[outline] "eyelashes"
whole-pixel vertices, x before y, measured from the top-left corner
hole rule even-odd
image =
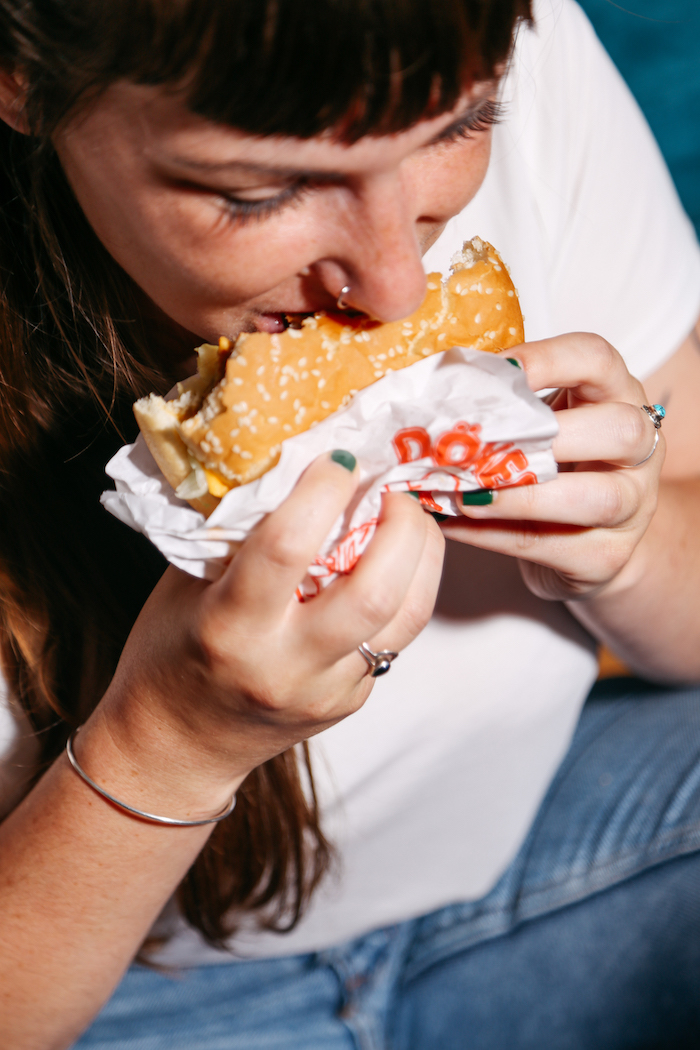
[[[505,116],[505,107],[501,102],[493,99],[486,99],[476,110],[462,121],[446,130],[437,141],[441,143],[452,142],[462,139],[469,139],[476,133],[483,131],[502,122]]]
[[[230,220],[237,225],[244,225],[252,221],[261,222],[284,208],[298,203],[312,190],[308,182],[301,180],[292,184],[279,193],[269,198],[253,201],[226,195],[221,198],[224,204]]]
[[[313,183],[307,180],[300,180],[287,187],[278,194],[265,199],[253,201],[224,195],[222,199],[230,222],[239,227],[252,222],[262,222],[283,209],[300,203],[314,188]],[[476,134],[502,122],[505,116],[505,110],[502,103],[493,99],[485,99],[475,111],[458,123],[445,130],[432,145],[439,145],[452,143],[471,138]]]

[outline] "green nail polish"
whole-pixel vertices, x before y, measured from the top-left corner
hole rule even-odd
[[[522,365],[518,359],[509,357],[505,359],[517,368],[522,370]]]
[[[336,449],[331,454],[331,460],[346,468],[350,472],[354,471],[357,462],[355,456],[348,451],[341,449]]]
[[[482,506],[491,504],[493,501],[493,491],[488,489],[479,490],[462,493],[462,502],[464,506]]]

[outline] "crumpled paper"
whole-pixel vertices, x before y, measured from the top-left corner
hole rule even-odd
[[[284,441],[279,463],[258,480],[230,491],[208,519],[178,498],[162,476],[140,435],[135,443],[124,447],[107,463],[106,472],[116,482],[116,491],[105,491],[100,499],[107,510],[131,527],[146,534],[171,563],[197,577],[215,580],[222,574],[233,553],[260,520],[285,499],[308,464],[325,450],[346,449],[358,458],[362,479],[352,502],[335,523],[298,591],[299,599],[311,597],[340,573],[349,573],[373,536],[384,491],[414,491],[428,511],[457,516],[457,492],[535,483],[553,479],[558,471],[550,446],[558,430],[555,415],[546,404],[529,390],[523,372],[500,356],[456,347],[386,376],[356,395],[349,405],[306,432]]]

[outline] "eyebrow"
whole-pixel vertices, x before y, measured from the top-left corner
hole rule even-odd
[[[219,174],[223,172],[243,171],[249,174],[282,178],[312,177],[316,179],[332,181],[344,178],[346,173],[323,169],[303,168],[260,164],[244,160],[212,161],[176,156],[168,158],[171,164],[202,173]],[[440,130],[425,146],[433,145],[448,137],[451,133],[478,114],[479,110],[489,101],[493,92],[493,83],[489,90],[468,104],[459,116],[446,127]]]

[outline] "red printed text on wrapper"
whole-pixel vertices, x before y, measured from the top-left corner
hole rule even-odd
[[[460,421],[433,440],[427,430],[421,426],[403,428],[394,434],[392,444],[400,465],[425,461],[427,470],[421,477],[387,485],[386,490],[415,492],[426,510],[441,513],[454,513],[439,501],[439,493],[470,491],[476,489],[537,484],[537,476],[530,470],[526,454],[511,442],[484,442],[481,438],[481,425]],[[315,595],[340,574],[350,572],[371,540],[378,520],[374,517],[349,531],[328,556],[317,556],[296,595],[302,601]]]

